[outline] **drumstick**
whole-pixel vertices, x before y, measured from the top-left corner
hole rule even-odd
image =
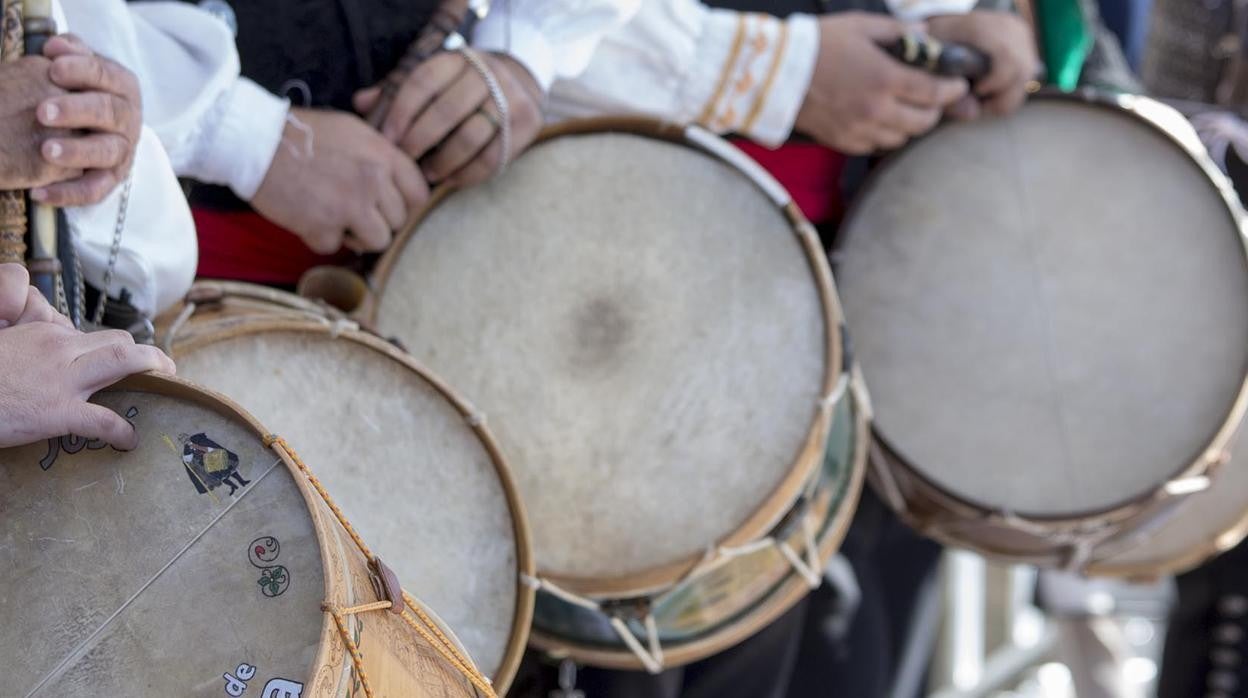
[[[987,54],[969,45],[953,43],[944,43],[925,35],[912,33],[905,35],[891,44],[884,46],[885,51],[907,65],[923,69],[938,75],[956,77],[963,77],[973,82],[986,76],[991,71],[991,59]]]
[[[409,47],[394,69],[388,74],[382,86],[382,91],[377,103],[367,116],[367,122],[375,129],[380,129],[400,88],[411,71],[443,47],[446,37],[456,34],[467,37],[475,23],[483,18],[489,5],[478,0],[443,0],[426,26]]]

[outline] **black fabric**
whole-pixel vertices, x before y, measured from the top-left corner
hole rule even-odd
[[[827,583],[810,596],[799,652],[786,698],[818,698],[829,695],[875,697],[888,695],[912,627],[913,616],[923,584],[935,573],[941,554],[941,547],[905,526],[869,488],[865,490],[841,552],[850,562],[862,595],[856,612],[851,618],[847,632],[840,630],[837,621],[842,616],[841,601]]]
[[[233,0],[231,4],[238,24],[237,42],[243,74],[270,91],[292,99],[297,106],[330,107],[350,111],[352,94],[358,89],[378,82],[398,61],[439,4],[437,0]],[[290,88],[295,79],[307,84],[310,100],[305,100],[301,90]]]
[[[232,0],[231,5],[238,23],[237,43],[243,74],[271,92],[290,99],[295,107],[316,107],[352,111],[352,96],[357,90],[377,83],[395,66],[437,8],[440,0]],[[247,208],[225,188],[198,185],[191,191],[193,204],[226,210]],[[196,0],[183,0],[197,5]]]
[[[588,698],[783,698],[798,652],[798,643],[806,616],[806,602],[802,601],[772,624],[747,640],[708,659],[655,675],[637,671],[614,671],[582,667],[578,673],[577,687]],[[557,666],[529,653],[509,694],[510,698],[547,698],[557,687]]]
[[[1190,698],[1194,696],[1213,695],[1235,698],[1248,697],[1248,560],[1248,543],[1244,543],[1224,555],[1197,569],[1177,577],[1178,601],[1170,616],[1158,689],[1158,698]]]
[[[1248,165],[1240,155],[1238,150],[1233,144],[1227,147],[1225,158],[1225,166],[1227,174],[1235,188],[1241,202],[1248,204]]]
[[[883,0],[777,0],[770,2],[763,0],[706,0],[705,4],[715,7],[745,12],[758,12],[783,17],[796,13],[819,14],[857,10],[877,12],[886,12]]]

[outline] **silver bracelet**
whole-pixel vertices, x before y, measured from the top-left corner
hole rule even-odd
[[[498,113],[499,128],[497,132],[500,142],[502,153],[494,176],[501,174],[509,162],[511,141],[511,126],[509,116],[509,107],[507,99],[495,75],[479,54],[470,47],[462,46],[457,50],[465,59],[479,74],[485,83],[490,97],[494,104]]]

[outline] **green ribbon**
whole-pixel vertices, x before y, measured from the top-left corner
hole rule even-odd
[[[1079,0],[1034,0],[1034,10],[1038,24],[1048,81],[1060,89],[1069,92],[1076,88],[1085,62],[1093,46],[1093,35],[1086,22]]]

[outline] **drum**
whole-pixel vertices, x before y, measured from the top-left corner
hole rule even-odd
[[[521,581],[534,572],[527,526],[507,465],[475,409],[401,350],[356,326],[333,311],[288,293],[242,283],[199,282],[161,328],[167,349],[178,363],[179,373],[230,395],[300,444],[348,516],[418,596],[458,630],[466,648],[503,694],[526,646],[535,592]]]
[[[838,281],[875,410],[872,480],[889,503],[917,528],[939,540],[1007,560],[1104,572],[1101,563],[1150,527],[1161,525],[1186,496],[1223,486],[1215,479],[1226,462],[1245,408],[1245,374],[1248,369],[1248,266],[1243,237],[1243,214],[1229,186],[1204,154],[1195,135],[1176,112],[1144,97],[1037,95],[1012,117],[943,127],[891,158],[874,176],[852,210],[838,245]]]
[[[9,658],[0,677],[0,696],[264,696],[272,698],[493,695],[453,634],[428,609],[401,591],[390,568],[373,557],[296,454],[232,403],[180,380],[138,375],[92,398],[131,420],[141,437],[137,450],[119,453],[99,442],[68,436],[0,452],[0,558],[0,609],[7,620],[0,632],[0,650]]]
[[[593,665],[654,671],[700,659],[738,642],[784,612],[820,581],[820,569],[844,535],[863,480],[867,407],[842,345],[839,308],[819,239],[775,181],[741,153],[705,130],[642,121],[611,120],[570,123],[551,131],[503,176],[483,187],[439,194],[420,222],[383,257],[374,275],[376,326],[467,392],[494,426],[532,518],[540,588],[532,642],[542,648]]]
[[[1241,434],[1237,440],[1236,448],[1218,473],[1214,486],[1188,496],[1164,515],[1135,532],[1096,563],[1097,573],[1144,581],[1150,581],[1165,575],[1175,575],[1194,569],[1214,557],[1235,547],[1248,535],[1248,507],[1244,493],[1248,491],[1248,454]]]

